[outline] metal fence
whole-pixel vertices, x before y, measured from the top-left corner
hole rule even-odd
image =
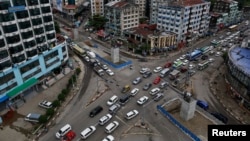
[[[195,141],[201,141],[201,139],[199,138],[193,133],[185,127],[180,123],[165,110],[162,106],[158,105],[157,104],[157,109],[163,114],[175,125],[179,128],[182,130],[180,131],[182,131],[190,137]]]
[[[96,53],[96,58],[101,61],[104,62],[109,65],[116,69],[122,69],[132,64],[132,61],[130,60],[118,65],[111,62],[112,61],[107,60],[104,58],[103,58],[97,54]]]

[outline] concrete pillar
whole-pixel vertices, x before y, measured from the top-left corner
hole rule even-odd
[[[117,47],[112,47],[111,50],[111,58],[113,63],[118,63],[120,61],[119,52],[119,48]]]
[[[196,99],[195,101],[192,97],[191,100],[189,102],[185,100],[182,100],[181,108],[180,113],[181,118],[186,121],[187,121],[193,118],[196,108]]]

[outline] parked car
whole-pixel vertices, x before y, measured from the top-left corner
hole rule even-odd
[[[156,67],[153,71],[156,73],[160,72],[163,68],[161,66],[157,66],[159,67]]]
[[[138,88],[134,88],[133,90],[132,88],[130,95],[133,96],[134,96],[139,93],[139,89]]]
[[[142,80],[142,78],[140,77],[138,77],[134,79],[132,83],[135,85],[139,84]]]
[[[137,100],[137,104],[140,105],[141,105],[145,104],[148,100],[149,98],[147,96],[143,96],[141,97]]]
[[[121,107],[121,105],[117,103],[113,105],[109,108],[109,113],[111,114],[115,114]]]
[[[163,93],[159,93],[155,95],[153,99],[153,100],[157,102],[157,101],[161,100],[164,96],[164,94]]]
[[[146,91],[153,85],[151,83],[147,83],[143,86],[143,90],[147,90]]]
[[[139,113],[137,110],[133,110],[129,111],[127,114],[126,112],[125,118],[128,119],[128,120],[133,118],[137,116]]]
[[[168,62],[163,66],[166,68],[168,68],[172,66],[172,62]]]
[[[108,68],[108,66],[104,64],[100,67],[102,67],[102,69],[107,70]]]
[[[152,72],[150,71],[148,71],[144,73],[143,76],[145,78],[147,78],[151,76],[152,74]]]
[[[103,139],[102,141],[114,141],[115,137],[114,139],[114,136],[110,135],[108,135],[104,138]]]
[[[52,102],[45,100],[44,100],[38,104],[40,107],[45,108],[47,109],[52,108]]]
[[[103,109],[103,107],[99,106],[96,107],[92,110],[91,111],[89,114],[90,117],[93,117],[100,113]]]
[[[76,133],[74,131],[70,130],[66,135],[64,135],[62,140],[65,141],[71,141],[76,137]]]
[[[149,94],[153,96],[154,95],[155,95],[161,91],[160,88],[156,87],[156,88],[151,89],[151,91],[149,91]]]
[[[221,121],[225,124],[228,122],[228,118],[222,114],[217,112],[214,112],[210,114],[212,115]]]
[[[160,84],[159,88],[163,89],[167,87],[169,83],[165,81],[164,81]]]
[[[208,110],[209,107],[207,102],[202,100],[197,100],[197,103],[196,104],[200,107],[205,110]]]
[[[107,114],[103,116],[99,119],[99,125],[103,125],[109,121],[112,117],[112,115],[108,113],[109,114]]]
[[[96,127],[94,126],[90,126],[86,128],[80,133],[82,134],[80,134],[82,139],[86,139],[87,138],[96,131]]]
[[[158,76],[154,79],[153,84],[158,84],[161,80],[160,76]]]

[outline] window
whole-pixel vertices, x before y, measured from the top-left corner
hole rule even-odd
[[[20,11],[16,12],[16,15],[18,19],[27,18],[29,17],[28,12],[27,10],[23,11]]]
[[[5,46],[5,44],[4,39],[0,39],[0,48]]]
[[[4,14],[1,14],[0,17],[0,22],[5,22],[12,21],[16,18],[14,18],[14,14],[12,13],[8,13]]]
[[[10,54],[15,54],[20,52],[24,50],[22,45],[17,45],[19,46],[11,47],[9,49]]]
[[[21,29],[25,29],[31,27],[31,25],[30,21],[26,21],[24,22],[20,22],[18,23],[19,25],[20,30]]]
[[[24,54],[22,54],[16,57],[12,57],[13,64],[14,63],[19,63],[25,60],[26,59]]]
[[[33,16],[40,15],[40,9],[38,8],[34,8],[36,9],[30,9],[30,15]]]
[[[27,39],[33,37],[33,32],[31,31],[27,31],[29,32],[23,32],[21,33],[22,37],[22,39]]]
[[[14,6],[21,6],[22,5],[26,6],[25,0],[12,0]]]
[[[28,42],[24,42],[24,46],[26,49],[29,48],[34,47],[36,44],[35,40],[32,40]]]
[[[18,31],[17,30],[17,25],[16,24],[12,24],[12,25],[3,26],[4,33],[10,33]]]
[[[42,19],[40,18],[36,18],[38,19],[32,19],[32,22],[33,26],[40,25],[38,24],[42,24]]]
[[[5,58],[8,57],[8,53],[7,50],[3,50],[1,51],[0,52],[0,60]]]
[[[7,44],[11,44],[15,43],[20,42],[20,38],[19,35],[13,35],[15,36],[7,37],[6,36]]]

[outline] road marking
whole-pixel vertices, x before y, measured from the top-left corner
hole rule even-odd
[[[115,117],[127,126],[129,126],[127,123],[118,116],[116,115]]]

